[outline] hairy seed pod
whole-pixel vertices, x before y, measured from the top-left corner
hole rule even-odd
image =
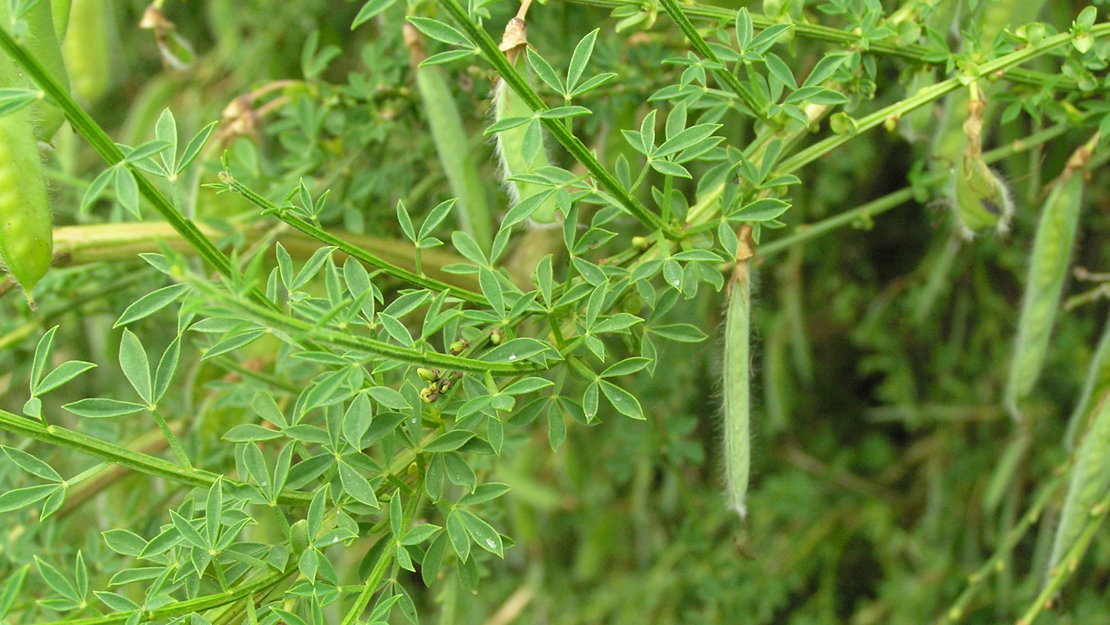
[[[410,49],[417,87],[435,147],[452,193],[458,198],[459,216],[462,229],[472,235],[481,247],[488,250],[493,237],[491,212],[484,185],[471,149],[471,141],[467,134],[443,69],[440,65],[418,66],[424,57],[419,34],[414,26],[406,24],[404,28],[405,40]]]
[[[23,288],[30,301],[30,290],[45,274],[52,260],[52,228],[46,188],[30,111],[25,108],[0,117],[0,259],[6,269]],[[23,80],[19,75],[13,60],[0,54],[0,88],[23,86]],[[5,1],[0,8],[0,24],[10,24],[8,5]]]
[[[984,102],[979,98],[977,90],[973,90],[974,97],[968,102],[968,117],[963,126],[966,142],[965,148],[955,173],[955,213],[964,237],[970,240],[977,231],[994,227],[1000,234],[1008,231],[1013,212],[1013,203],[1008,189],[1000,176],[987,165],[982,156],[981,142]]]
[[[747,513],[746,502],[750,470],[750,283],[748,260],[752,255],[750,243],[750,226],[744,225],[741,231],[736,266],[728,286],[728,303],[726,312],[723,369],[724,447],[725,481],[727,505],[744,519]]]
[[[1103,500],[1110,489],[1110,394],[1105,394],[1096,408],[1090,428],[1081,440],[1071,472],[1068,490],[1054,538],[1050,561],[1050,570],[1061,564],[1066,554],[1082,532],[1086,524],[1091,521],[1094,508]]]
[[[1110,388],[1110,320],[1108,320],[1091,360],[1079,398],[1069,418],[1065,439],[1065,447],[1069,450],[1074,449],[1077,438],[1081,435],[1089,422],[1088,418],[1093,408],[1092,402],[1105,391]]]
[[[535,195],[550,191],[548,186],[526,181],[510,180],[514,177],[527,175],[550,165],[543,143],[542,127],[538,119],[533,119],[534,113],[522,99],[507,86],[503,80],[498,80],[493,93],[493,107],[495,123],[514,118],[529,118],[528,122],[498,132],[495,136],[496,150],[506,188],[513,206]],[[527,45],[524,21],[514,17],[507,26],[501,49],[507,49],[510,57],[528,78],[527,69],[519,59]],[[529,217],[535,222],[543,224],[555,222],[557,215],[557,206],[555,194],[550,194]]]
[[[1040,374],[1057,313],[1075,238],[1083,191],[1083,175],[1069,166],[1054,186],[1043,207],[1035,236],[1018,325],[1018,330],[1005,393],[1005,404],[1015,419],[1020,419],[1019,402],[1029,394]]]
[[[110,65],[109,6],[105,0],[72,0],[69,24],[62,48],[66,66],[69,70],[73,94],[84,103],[94,103],[104,96],[112,84],[112,69]]]
[[[25,40],[21,41],[34,58],[41,63],[51,76],[64,90],[69,91],[69,82],[59,41],[56,34],[51,2],[44,0],[37,3],[25,16],[26,29]],[[35,131],[40,140],[49,141],[54,135],[65,120],[64,114],[59,108],[41,99],[32,105],[32,117],[36,123]]]

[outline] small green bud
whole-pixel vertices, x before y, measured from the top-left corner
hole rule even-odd
[[[439,376],[437,371],[421,367],[417,369],[417,375],[423,380],[431,382],[437,380]]]
[[[460,339],[453,342],[449,345],[449,352],[453,355],[459,355],[470,345],[466,339]]]
[[[494,345],[498,345],[502,343],[503,339],[503,332],[499,329],[493,329],[490,334],[490,342]]]
[[[305,519],[301,519],[290,526],[289,533],[291,546],[294,554],[301,554],[309,545],[309,540],[307,522]]]

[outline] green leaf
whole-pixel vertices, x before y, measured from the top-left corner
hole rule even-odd
[[[636,419],[645,419],[639,400],[634,395],[614,384],[606,380],[602,380],[600,384],[602,392],[618,411],[627,416]]]
[[[10,490],[0,494],[0,513],[8,512],[22,509],[31,505],[51,495],[55,490],[60,487],[55,484],[45,484]]]
[[[683,323],[678,323],[674,324],[649,326],[648,331],[673,341],[685,343],[693,343],[700,342],[709,336],[695,326]]]
[[[59,326],[54,326],[44,334],[37,343],[32,363],[30,378],[30,386],[33,395],[39,394],[32,390],[39,386],[41,380],[46,367],[49,363],[56,332]]]
[[[137,394],[149,405],[154,404],[150,366],[146,352],[137,336],[129,330],[124,330],[120,345],[119,360],[123,373]]]
[[[113,325],[113,329],[147,317],[174,302],[186,293],[190,288],[185,284],[174,284],[162,288],[143,296],[127,307]]]
[[[395,4],[396,0],[368,0],[361,8],[352,23],[351,28],[353,30],[364,23],[372,19],[390,7]]]
[[[729,220],[738,220],[751,222],[766,221],[776,219],[788,210],[791,205],[785,201],[775,198],[762,198],[748,204],[737,211],[729,215]]]
[[[76,589],[71,582],[54,567],[37,556],[33,556],[40,575],[49,587],[56,592],[66,598],[78,603],[82,600]]]
[[[537,76],[550,88],[556,93],[561,94],[565,94],[566,90],[556,73],[549,63],[540,55],[529,46],[526,50],[527,62]]]
[[[34,387],[32,394],[36,396],[43,395],[61,386],[85,372],[96,367],[96,365],[92,363],[81,361],[68,361],[60,365],[44,377],[40,383]]]
[[[401,545],[409,546],[418,544],[427,540],[436,534],[442,527],[429,523],[425,523],[416,526],[408,530],[400,540]]]
[[[48,464],[40,459],[27,453],[17,449],[5,446],[0,446],[6,456],[21,469],[31,474],[46,480],[54,482],[62,482],[63,478]]]
[[[147,405],[124,401],[102,398],[87,398],[62,406],[66,410],[81,417],[90,418],[109,418],[137,413],[147,409]]]
[[[460,47],[473,48],[474,44],[464,34],[452,27],[442,22],[433,19],[422,17],[408,17],[408,21],[425,35],[431,38],[441,42]]]
[[[600,29],[595,29],[582,38],[573,51],[568,67],[566,85],[567,91],[572,92],[576,89],[579,80],[583,74],[593,52],[597,37]]]
[[[371,388],[368,392],[371,398],[376,402],[384,407],[396,410],[406,410],[411,408],[403,395],[397,391],[388,387],[380,386]]]
[[[154,381],[154,403],[158,403],[168,390],[179,361],[181,349],[181,336],[178,334],[162,354],[155,372]]]
[[[441,435],[429,443],[424,447],[424,451],[432,453],[439,453],[452,451],[460,448],[476,435],[472,432],[464,430],[452,430]]]
[[[352,467],[344,462],[339,462],[339,473],[341,482],[346,493],[350,495],[356,500],[362,503],[375,508],[379,507],[379,503],[375,493],[369,482]]]
[[[466,531],[473,539],[475,543],[484,549],[503,558],[503,543],[500,534],[488,523],[476,515],[466,510],[456,509],[453,515],[458,515]]]

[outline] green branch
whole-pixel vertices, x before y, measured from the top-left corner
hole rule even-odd
[[[903,45],[884,42],[867,42],[867,52],[942,68],[946,67],[948,59],[933,61],[927,60],[936,52],[926,47],[916,44]],[[858,34],[822,25],[801,23],[793,23],[794,35],[801,38],[838,44],[847,47],[864,46],[863,38]],[[1015,68],[1007,71],[1005,78],[1011,82],[1076,91],[1078,86],[1073,79],[1035,71]],[[679,8],[686,16],[717,21],[735,20],[737,11],[732,9],[694,4],[684,4]],[[640,0],[570,0],[575,3],[611,9],[630,6],[642,7]],[[763,14],[749,13],[755,28],[764,29],[781,21]]]
[[[681,238],[681,233],[646,208],[643,204],[627,191],[613,175],[607,171],[592,153],[564,124],[562,120],[539,116],[539,121],[547,130],[620,206],[644,225],[654,230],[660,230],[668,237],[674,239]],[[439,0],[440,4],[452,15],[463,30],[476,44],[482,56],[497,70],[501,77],[531,110],[538,115],[549,108],[507,58],[487,32],[473,21],[457,0]]]
[[[221,476],[212,472],[195,468],[188,468],[59,426],[44,426],[38,422],[0,409],[0,429],[111,462],[117,465],[128,467],[139,472],[192,486],[209,487]],[[283,491],[277,498],[278,504],[303,505],[311,501],[313,494],[299,491]],[[223,481],[233,486],[248,487],[246,483],[224,477]]]
[[[674,0],[662,0],[663,6],[698,54],[719,66],[713,69],[714,75],[750,108],[757,117],[764,118],[766,111],[759,104],[751,93],[723,63],[690,21]]]
[[[519,362],[492,362],[432,352],[425,352],[392,344],[356,334],[337,331],[231,296],[228,292],[219,290],[207,282],[192,280],[191,285],[220,299],[220,303],[230,306],[254,319],[271,330],[278,330],[292,336],[301,335],[326,344],[376,355],[414,364],[479,373],[487,372],[513,374],[546,371],[551,367],[537,363]]]
[[[862,132],[873,128],[892,118],[896,119],[955,90],[966,83],[967,77],[958,76],[934,84],[921,90],[914,96],[878,110],[855,121],[857,132],[836,134],[812,145],[780,163],[776,174],[780,175],[795,171],[846,143]],[[1045,39],[1038,43],[987,62],[978,67],[976,79],[993,75],[1070,42],[1075,35],[1066,32]],[[1110,33],[1110,24],[1104,23],[1093,27],[1089,33],[1093,38]]]
[[[415,285],[437,291],[444,291],[465,301],[483,306],[489,306],[488,300],[481,294],[449,284],[403,268],[385,259],[329,233],[318,226],[296,215],[286,207],[276,205],[236,180],[227,172],[221,172],[219,177],[222,183],[255,205],[263,209],[264,214],[272,213],[285,223],[305,234],[321,242],[334,247],[354,258],[381,270],[386,274]]]

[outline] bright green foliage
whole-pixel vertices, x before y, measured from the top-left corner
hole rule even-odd
[[[1110,228],[1097,207],[1107,205],[1105,68],[1110,59],[1110,26],[1089,3],[1007,2],[820,0],[760,3],[617,0],[531,2],[526,39],[498,43],[520,3],[487,0],[156,2],[174,28],[139,29],[146,0],[77,0],[66,38],[74,96],[0,23],[0,50],[21,82],[0,93],[1,124],[26,113],[43,92],[71,122],[42,153],[54,208],[56,265],[34,288],[39,310],[30,311],[10,280],[0,278],[0,613],[3,623],[357,624],[361,623],[756,624],[1103,622],[1110,548],[1100,512],[1105,509],[1102,327]],[[949,199],[964,173],[967,227],[998,227],[981,198],[998,198],[1006,179],[1015,207],[1010,235],[963,238]],[[981,105],[974,161],[945,157],[943,134],[964,123],[970,99]],[[1009,362],[1035,362],[1034,382],[1020,386],[1021,423],[1007,417]],[[37,167],[40,150],[28,133],[1,148]],[[1058,213],[1078,184],[1089,211]],[[1069,451],[1064,415],[1075,409],[1080,446]],[[1063,161],[1080,144],[1090,153],[1083,168]],[[737,254],[749,228],[753,255],[737,268]],[[520,201],[481,203],[505,195],[506,176]],[[1072,174],[1050,192],[1046,181],[1064,169]],[[165,46],[197,51],[188,64]],[[512,147],[508,173],[495,153]]]

